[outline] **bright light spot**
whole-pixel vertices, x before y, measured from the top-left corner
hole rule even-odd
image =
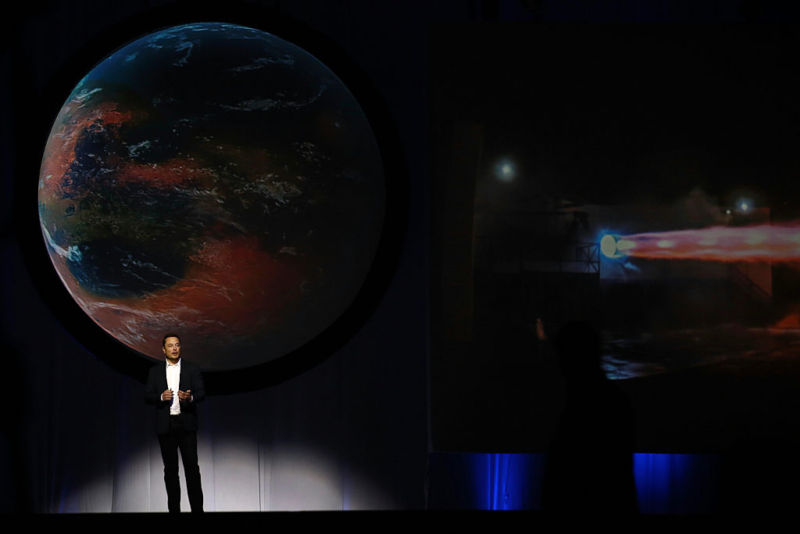
[[[748,212],[751,208],[751,202],[748,200],[744,199],[740,201],[738,205],[738,209],[742,212]]]
[[[675,241],[669,240],[659,240],[656,245],[660,248],[671,248],[675,246]]]
[[[503,160],[496,165],[495,171],[495,175],[500,181],[509,182],[513,180],[515,176],[516,172],[515,168],[512,162],[507,160]]]

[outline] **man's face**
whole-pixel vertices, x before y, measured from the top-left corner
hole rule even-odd
[[[179,360],[180,356],[180,340],[176,337],[168,337],[165,341],[162,349],[166,357],[171,363],[175,363]]]

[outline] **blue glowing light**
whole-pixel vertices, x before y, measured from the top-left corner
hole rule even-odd
[[[633,457],[633,473],[636,485],[639,511],[644,514],[685,514],[708,513],[713,511],[718,484],[719,460],[715,455],[635,453]],[[471,453],[465,456],[469,458],[473,502],[472,507],[485,510],[530,510],[541,509],[541,487],[547,458],[546,454]]]
[[[634,473],[637,489],[637,498],[640,512],[650,514],[691,514],[708,513],[714,510],[716,494],[719,488],[719,459],[716,455],[693,454],[677,454],[635,453],[634,458]]]
[[[472,475],[475,486],[476,508],[486,510],[515,510],[536,509],[541,506],[538,486],[534,482],[542,479],[545,462],[545,455],[539,454],[476,453],[472,455]]]

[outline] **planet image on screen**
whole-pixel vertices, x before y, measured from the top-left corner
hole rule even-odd
[[[55,119],[43,154],[38,187],[38,210],[42,234],[53,266],[73,300],[101,329],[143,356],[162,360],[161,337],[168,331],[182,336],[183,353],[208,371],[243,369],[271,361],[297,350],[331,326],[353,304],[374,262],[385,214],[385,179],[378,145],[365,113],[343,82],[317,58],[293,44],[257,29],[222,23],[200,23],[167,28],[129,43],[96,65],[74,88]]]

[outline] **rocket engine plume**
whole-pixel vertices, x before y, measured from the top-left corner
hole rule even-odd
[[[800,223],[779,225],[758,225],[738,227],[720,226],[698,229],[643,233],[621,236],[607,234],[601,239],[600,246],[603,255],[612,258],[627,257],[728,262],[800,262]]]

